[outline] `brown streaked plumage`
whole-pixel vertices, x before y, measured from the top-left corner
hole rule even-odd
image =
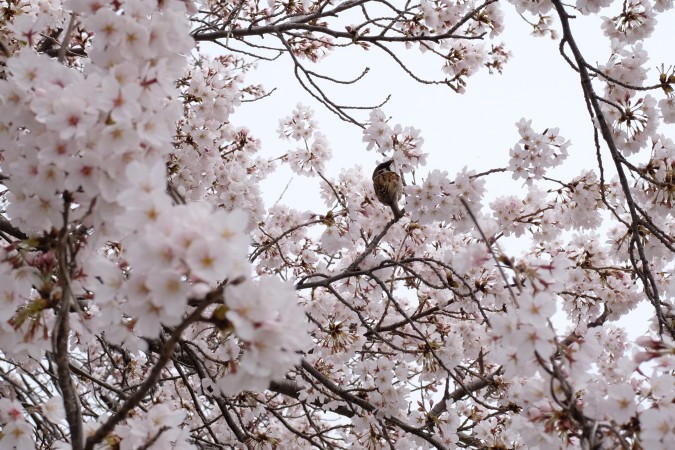
[[[400,177],[398,174],[391,170],[393,159],[382,163],[377,166],[374,171],[372,177],[375,193],[379,201],[391,208],[396,219],[402,217],[402,213],[399,208],[398,203],[402,195],[403,188]]]

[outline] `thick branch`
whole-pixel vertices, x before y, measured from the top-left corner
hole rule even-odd
[[[624,193],[631,219],[632,244],[636,247],[640,261],[641,267],[634,265],[642,281],[645,292],[654,307],[658,319],[660,331],[667,330],[671,337],[675,338],[675,329],[664,316],[660,303],[658,289],[649,266],[649,262],[646,257],[643,244],[640,238],[640,230],[641,220],[634,201],[625,171],[622,164],[622,157],[614,141],[610,127],[605,117],[593,88],[591,77],[588,71],[586,62],[573,36],[569,21],[570,16],[565,10],[564,6],[560,0],[551,0],[560,18],[563,31],[563,41],[569,45],[577,65],[584,96],[591,106],[592,110],[591,118],[597,125],[614,161],[621,188]]]
[[[64,223],[59,235],[57,251],[58,273],[62,294],[61,304],[56,319],[53,338],[53,349],[58,375],[58,384],[62,394],[66,418],[70,429],[72,450],[82,450],[83,443],[82,415],[78,392],[75,388],[71,374],[68,345],[70,331],[69,322],[71,301],[73,297],[70,282],[70,266],[68,253],[69,249],[68,240],[69,235],[68,214],[70,207],[70,203],[67,199],[67,194],[64,194],[64,206],[63,219]]]

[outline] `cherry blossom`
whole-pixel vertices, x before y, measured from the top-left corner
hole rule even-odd
[[[578,1],[574,7],[556,0],[500,2],[411,1],[402,6],[394,2],[239,1],[43,0],[4,3],[0,33],[0,180],[3,184],[0,261],[0,448],[175,448],[620,448],[667,449],[675,437],[675,322],[672,213],[675,147],[664,125],[675,121],[673,67],[652,68],[646,49],[671,1]],[[582,83],[571,87],[588,109],[588,142],[570,142],[571,130],[524,116],[512,129],[517,138],[485,168],[439,166],[424,123],[400,123],[387,100],[346,106],[330,86],[349,88],[369,81],[369,64],[380,64],[379,55],[423,87],[434,84],[449,95],[480,89],[481,74],[498,76],[511,61],[512,43],[497,41],[514,11],[530,25],[534,35],[556,38],[571,73]],[[262,137],[257,121],[244,122],[243,107],[264,108],[277,87],[256,77],[283,60],[307,96],[278,114],[278,145]],[[368,159],[388,162],[404,183],[404,216],[396,218],[375,196]],[[319,209],[270,194],[263,181],[285,164],[315,188],[303,194],[322,203]],[[331,117],[358,132],[364,147],[348,154],[357,162],[338,167],[332,151],[338,141]],[[577,41],[575,15],[607,16],[587,27],[608,50],[599,63]],[[340,52],[352,59],[343,72],[326,72],[331,54]],[[636,312],[649,315],[636,342],[621,324],[633,324]],[[581,169],[572,163],[581,152],[594,155]],[[369,85],[378,96],[384,82]]]

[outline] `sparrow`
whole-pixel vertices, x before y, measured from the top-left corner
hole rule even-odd
[[[390,168],[394,159],[379,164],[374,171],[372,177],[375,193],[379,201],[391,208],[396,219],[402,218],[402,213],[399,208],[398,203],[402,195],[403,187],[400,176]]]

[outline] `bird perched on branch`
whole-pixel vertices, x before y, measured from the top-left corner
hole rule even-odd
[[[379,201],[391,208],[396,219],[402,218],[402,213],[399,208],[398,203],[402,195],[403,187],[400,176],[390,168],[394,159],[379,164],[374,171],[372,177],[375,193]]]

